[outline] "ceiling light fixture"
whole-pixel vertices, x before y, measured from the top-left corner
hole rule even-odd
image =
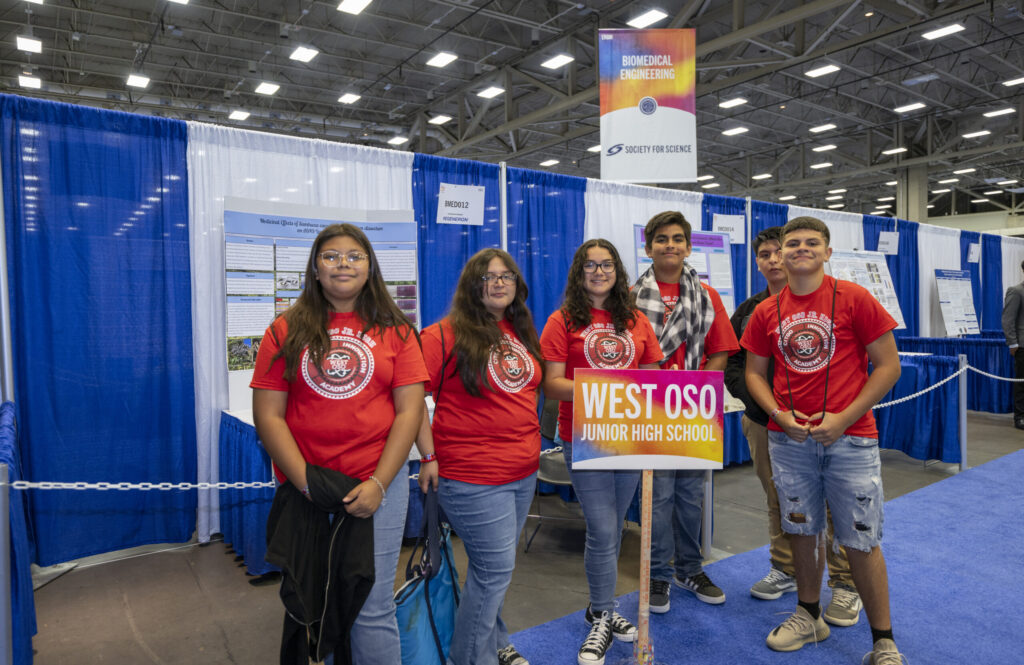
[[[343,0],[336,8],[340,11],[354,15],[358,15],[360,13],[370,4],[371,0]]]
[[[894,112],[899,113],[906,113],[924,108],[927,106],[923,103],[918,102],[896,107],[893,110]]]
[[[345,93],[339,97],[338,102],[345,104],[351,104],[359,100],[361,97],[360,95],[352,93]]]
[[[987,203],[990,201],[987,199],[983,198],[979,198],[977,199],[971,199],[971,203],[978,204],[983,203]]]
[[[739,126],[724,130],[720,133],[727,136],[732,136],[742,134],[748,132],[750,128]]]
[[[434,67],[444,67],[458,59],[457,55],[450,52],[443,51],[438,53],[426,62],[426,65]]]
[[[883,210],[891,208],[893,206],[890,204],[886,204],[882,205],[876,206],[877,209],[881,209]]]
[[[127,86],[139,88],[145,88],[150,84],[150,79],[144,75],[138,74],[130,74],[125,81]]]
[[[1006,81],[1002,82],[1002,85],[1009,87],[1019,85],[1024,83],[1024,76],[1019,78],[1013,79]]]
[[[280,86],[274,83],[263,81],[254,89],[257,94],[269,95],[273,95],[279,90]]]
[[[997,182],[996,184],[1000,186],[1006,186],[1018,183],[1018,179],[1009,179],[1011,180],[1006,180]]]
[[[705,189],[709,189],[716,188],[720,186],[720,183],[708,183],[700,186]]]
[[[841,203],[838,204],[834,204],[828,205],[829,210],[830,209],[836,209],[844,207],[847,204]]]
[[[842,194],[847,192],[847,189],[843,188],[838,189],[828,190],[829,195],[830,194]]]
[[[600,143],[595,145],[591,146],[587,149],[588,152],[597,153],[601,151],[601,147]]]
[[[966,29],[962,24],[952,24],[947,26],[921,34],[924,39],[932,40],[951,35]]]
[[[669,15],[659,9],[653,9],[626,22],[632,28],[642,29],[660,21]]]
[[[477,93],[477,95],[484,98],[489,99],[493,98],[503,93],[505,89],[498,87],[494,86],[490,86],[482,91]]]
[[[996,189],[997,190],[992,190],[983,192],[983,195],[988,196],[997,195],[1002,193],[1002,190]]]
[[[796,195],[788,195],[779,197],[780,202],[781,201],[787,201],[796,199]]]
[[[755,175],[751,176],[752,180],[762,180],[771,178],[773,176],[769,173],[763,173]]]
[[[819,133],[830,130],[836,129],[837,125],[829,123],[810,128],[809,131],[812,133]]]
[[[32,53],[41,53],[42,47],[42,42],[34,37],[18,35],[16,38],[16,43],[17,49]]]
[[[891,201],[895,200],[895,196],[888,196],[884,197],[881,197],[877,199],[877,201],[882,202]]]
[[[955,183],[959,181],[959,178],[948,178],[950,179],[946,179],[938,181],[938,184],[950,184]]]
[[[308,63],[319,54],[318,49],[301,46],[297,46],[288,58],[299,61],[304,63]]]
[[[732,108],[741,105],[746,104],[747,100],[741,97],[737,97],[719,103],[719,108]]]
[[[189,2],[189,0],[170,0],[168,1],[176,4],[187,5]],[[42,4],[42,0],[40,0],[38,4]],[[29,0],[32,1],[34,0]]]
[[[940,189],[932,190],[931,194],[942,194],[951,192],[952,190],[948,188],[942,188],[944,189]]]
[[[972,168],[966,168],[953,171],[954,174],[959,175],[967,174],[972,173],[976,171],[976,168],[970,167]]]
[[[834,164],[830,162],[823,162],[810,165],[810,168],[816,170],[830,167]]]
[[[991,118],[1014,113],[1016,112],[1016,109],[1009,107],[1000,109],[984,113],[984,117]]]
[[[539,165],[543,167],[548,167],[556,165],[561,162],[558,161],[560,160],[554,159],[549,159],[542,162]]]
[[[882,155],[890,155],[899,154],[907,151],[908,149],[904,147],[896,147],[898,148],[893,148],[882,151]]]
[[[438,125],[442,125],[452,120],[452,117],[444,114],[440,114],[435,116],[429,120],[429,124]]]
[[[982,137],[991,134],[991,131],[987,130],[981,130],[979,131],[973,132],[962,135],[962,138],[968,139]]]
[[[890,186],[896,186],[898,185],[898,181],[887,181],[885,184],[885,185]]]
[[[709,174],[707,175],[703,175],[696,178],[696,180],[699,182],[714,179],[714,175]]]
[[[550,69],[557,69],[566,65],[576,59],[574,57],[566,54],[559,54],[541,63],[541,66]]]
[[[401,145],[408,142],[410,140],[406,137],[402,136],[394,136],[386,142],[391,145]]]
[[[242,121],[247,120],[250,116],[250,112],[245,111],[240,109],[237,109],[232,111],[229,115],[229,120]]]
[[[37,89],[41,89],[41,79],[37,77],[23,75],[19,75],[19,85],[24,88]]]
[[[829,64],[804,72],[805,76],[815,78],[839,71],[841,68],[833,64]]]
[[[838,147],[834,144],[826,144],[828,145],[819,146],[812,148],[812,152],[823,152],[832,150]]]
[[[825,197],[826,202],[827,201],[834,201],[843,199],[843,195],[832,195],[834,196],[829,196]]]

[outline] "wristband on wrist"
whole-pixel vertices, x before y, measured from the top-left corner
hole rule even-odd
[[[436,461],[436,453],[429,453],[422,456],[419,460],[421,464],[428,462]]]
[[[769,416],[772,421],[776,421],[776,416],[783,410],[780,408],[775,408],[770,414]]]
[[[370,475],[368,479],[374,481],[378,487],[381,493],[381,506],[386,505],[386,494],[385,489],[381,481],[373,475]]]

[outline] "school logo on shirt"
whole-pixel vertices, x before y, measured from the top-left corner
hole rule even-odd
[[[663,295],[661,298],[665,306],[666,310],[666,315],[670,314],[678,303],[679,297],[678,295],[667,296]]]
[[[826,366],[834,353],[834,337],[829,336],[831,321],[826,314],[802,313],[785,319],[782,326],[782,335],[779,341],[779,347],[789,367],[800,373],[812,373]]]
[[[635,348],[630,333],[621,335],[616,332],[612,324],[593,324],[582,332],[584,353],[587,360],[592,368],[601,369],[614,369],[628,367],[632,364],[635,354]]]
[[[525,347],[514,338],[506,334],[500,342],[492,348],[488,365],[489,372],[493,381],[499,388],[508,393],[516,393],[529,384],[535,374],[535,366],[532,358]]]
[[[315,366],[309,356],[308,347],[304,353],[302,359],[302,375],[307,384],[321,396],[331,399],[346,399],[354,396],[364,389],[372,377],[374,369],[374,357],[365,342],[350,335],[335,335],[330,338],[330,347],[325,355],[322,368]]]

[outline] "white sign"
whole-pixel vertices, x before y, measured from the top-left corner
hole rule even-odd
[[[894,255],[898,254],[899,236],[898,232],[892,231],[882,231],[879,234],[877,251],[887,255]]]
[[[981,253],[980,243],[970,243],[968,250],[968,256],[967,261],[970,263],[979,263],[980,259]]]
[[[436,224],[452,224],[482,226],[483,222],[485,191],[485,186],[460,185],[441,183],[439,189]]]
[[[713,216],[713,231],[718,232],[723,232],[729,234],[731,244],[744,244],[745,240],[745,235],[746,219],[745,215],[728,215],[715,213]]]

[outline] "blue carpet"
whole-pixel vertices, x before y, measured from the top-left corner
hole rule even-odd
[[[912,665],[1024,664],[1021,643],[1024,632],[1024,475],[1024,451],[1019,451],[887,502],[883,541],[889,574],[894,631],[899,647]],[[727,603],[710,607],[673,586],[670,612],[651,618],[651,634],[658,663],[818,665],[858,664],[871,645],[870,631],[863,611],[858,625],[846,628],[833,627],[830,638],[792,653],[775,653],[764,645],[766,634],[792,611],[797,600],[793,592],[773,602],[751,598],[748,588],[768,570],[767,546],[707,566],[708,575],[727,593]],[[581,611],[514,634],[512,643],[534,665],[568,665],[576,662],[576,652],[587,632]],[[619,598],[619,611],[634,621],[637,613],[637,592]],[[608,653],[607,664],[630,657],[631,645],[617,642]],[[822,594],[823,606],[830,597],[827,587]]]

